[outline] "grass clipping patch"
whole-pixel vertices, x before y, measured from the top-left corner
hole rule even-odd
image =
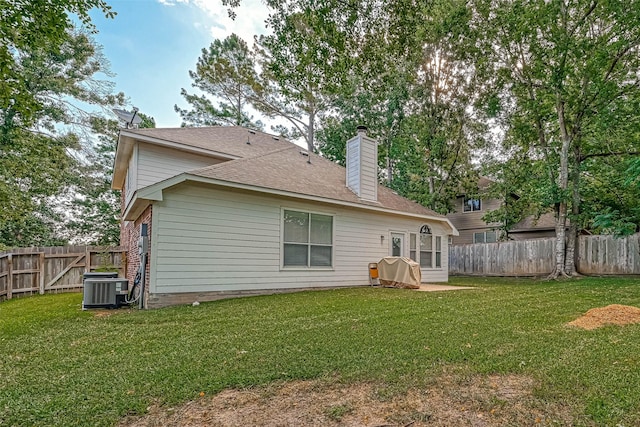
[[[466,376],[445,373],[438,378],[432,386],[425,389],[412,388],[405,391],[393,391],[380,384],[360,383],[350,384],[328,383],[321,381],[295,381],[242,390],[225,390],[214,396],[205,396],[178,407],[169,408],[154,406],[149,408],[147,414],[140,417],[125,417],[119,427],[137,427],[168,426],[193,427],[206,425],[211,427],[244,426],[276,427],[289,426],[406,427],[439,427],[460,426],[493,427],[508,425],[572,425],[572,419],[566,408],[540,400],[533,395],[534,380],[528,377],[516,375]]]
[[[615,304],[603,307],[595,308],[589,310],[581,317],[573,321],[567,324],[588,330],[592,330],[609,324],[622,325],[640,323],[640,308],[630,306]]]

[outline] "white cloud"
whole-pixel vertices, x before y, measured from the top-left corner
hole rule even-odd
[[[228,14],[228,7],[222,5],[221,0],[157,0],[162,4],[168,6],[187,5],[196,8],[197,12],[193,17],[194,21],[193,24],[195,28],[206,29],[213,39],[222,39],[234,33],[240,36],[251,46],[254,36],[266,33],[265,20],[268,16],[269,12],[267,6],[260,0],[242,0],[240,6],[235,9],[236,19],[231,19]]]

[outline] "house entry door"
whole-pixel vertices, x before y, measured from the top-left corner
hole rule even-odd
[[[400,257],[404,256],[404,234],[400,233],[391,233],[391,256],[396,256]]]

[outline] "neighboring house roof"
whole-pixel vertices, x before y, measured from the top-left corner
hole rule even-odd
[[[534,215],[530,215],[526,217],[514,225],[510,228],[509,232],[518,232],[538,230],[551,229],[555,229],[556,222],[554,212],[548,212],[543,214],[538,218]]]
[[[484,176],[480,176],[478,180],[478,188],[481,190],[486,190],[489,186],[495,182],[495,181],[489,178]]]

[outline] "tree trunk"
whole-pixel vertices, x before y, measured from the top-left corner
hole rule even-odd
[[[386,139],[386,165],[387,177],[387,181],[390,185],[392,182],[392,172],[393,174],[391,156],[390,150],[391,151],[392,136],[392,132],[393,124],[391,128],[392,129],[390,129]]]
[[[242,120],[242,101],[241,88],[238,84],[236,89],[238,94],[237,99],[236,124],[239,126],[245,125],[244,124]]]
[[[569,233],[568,231],[565,265],[565,273],[573,277],[579,275],[576,268],[575,261],[575,250],[577,242],[579,216],[580,212],[580,193],[579,189],[580,179],[581,155],[579,146],[576,146],[574,150],[575,158],[575,164],[571,179],[572,191],[572,200]]]
[[[556,235],[555,253],[556,263],[554,270],[549,277],[552,278],[556,278],[562,275],[567,275],[564,271],[566,241],[565,230],[567,206],[565,202],[561,202],[559,206],[555,229]]]
[[[313,111],[309,113],[308,119],[307,136],[306,141],[307,139],[308,150],[310,153],[314,152],[315,146],[314,142],[315,122],[315,112]]]
[[[578,276],[575,264],[575,251],[577,240],[577,224],[571,221],[567,235],[566,257],[565,262],[565,266],[564,270],[566,275],[571,276]]]
[[[550,278],[556,278],[560,276],[568,276],[564,270],[565,264],[566,239],[565,232],[567,213],[566,191],[568,187],[568,164],[569,150],[571,143],[571,138],[567,130],[564,115],[564,104],[559,95],[556,102],[556,109],[559,121],[559,125],[562,138],[562,145],[560,155],[560,165],[558,177],[559,205],[555,228],[556,232],[556,239],[555,252],[556,264],[554,270],[550,275]]]

